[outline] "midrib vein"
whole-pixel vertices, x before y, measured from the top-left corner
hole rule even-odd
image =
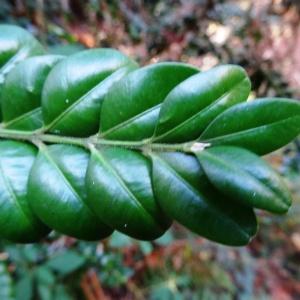
[[[133,122],[138,119],[155,110],[161,106],[161,103],[158,104],[128,119],[124,121],[123,121],[115,126],[114,126],[107,130],[99,133],[99,137],[104,137],[109,134],[121,128],[126,126],[132,122]]]
[[[224,93],[219,97],[201,110],[197,112],[187,119],[182,122],[171,129],[167,131],[161,135],[157,136],[158,137],[153,138],[153,141],[158,140],[167,136],[171,134],[177,130],[183,127],[188,123],[192,121],[200,115],[205,113],[214,106],[220,102],[231,93],[235,89],[240,85],[246,80],[246,78],[241,81],[233,86],[231,90]]]

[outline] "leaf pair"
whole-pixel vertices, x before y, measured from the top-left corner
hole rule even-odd
[[[201,73],[196,69],[188,65],[176,63],[160,63],[142,68],[133,72],[119,81],[107,95],[103,103],[100,119],[100,127],[99,136],[106,139],[137,141],[147,139],[152,143],[169,143],[190,141],[196,139],[216,116],[234,104],[244,101],[248,97],[250,90],[250,82],[244,70],[238,66],[230,65],[219,66],[207,72]]]
[[[206,129],[201,136],[199,140],[211,143],[213,146],[218,145],[234,145],[248,149],[260,155],[264,155],[280,148],[294,139],[300,133],[300,106],[299,101],[277,98],[264,98],[234,106],[217,117]]]

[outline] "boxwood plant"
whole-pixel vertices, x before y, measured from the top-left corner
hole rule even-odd
[[[287,212],[291,204],[291,196],[285,184],[278,174],[260,157],[289,143],[300,133],[300,102],[290,99],[270,98],[247,100],[250,92],[250,81],[242,67],[234,65],[221,65],[204,72],[193,66],[177,62],[168,62],[139,67],[133,60],[114,49],[89,49],[67,57],[46,54],[39,42],[23,29],[14,26],[0,25],[0,92],[2,121],[0,127],[0,236],[11,241],[24,243],[38,241],[53,230],[84,240],[101,240],[116,230],[136,239],[153,240],[162,235],[175,220],[197,234],[219,243],[238,246],[247,244],[257,232],[256,208],[279,214]]]

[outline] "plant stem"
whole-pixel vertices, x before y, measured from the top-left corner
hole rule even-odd
[[[25,141],[30,142],[34,144],[45,143],[66,144],[79,146],[89,149],[92,145],[92,147],[99,148],[103,146],[116,147],[121,147],[129,149],[134,149],[147,152],[148,151],[179,151],[188,153],[200,151],[209,146],[209,144],[207,144],[196,142],[176,143],[172,144],[152,143],[150,139],[146,140],[138,141],[124,141],[108,140],[100,138],[96,135],[89,137],[72,137],[49,134],[40,133],[39,131],[23,131],[0,128],[0,138]]]

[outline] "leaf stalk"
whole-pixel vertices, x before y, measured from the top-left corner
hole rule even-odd
[[[25,131],[15,130],[0,128],[0,138],[25,141],[37,145],[40,143],[47,143],[76,145],[82,147],[89,149],[92,147],[98,148],[105,147],[122,147],[122,148],[138,150],[145,152],[164,152],[173,151],[178,152],[193,153],[201,151],[210,146],[210,144],[197,142],[197,141],[190,142],[169,144],[159,143],[152,143],[151,139],[144,140],[140,141],[121,141],[102,139],[96,135],[89,137],[72,137],[41,133],[38,131]]]

